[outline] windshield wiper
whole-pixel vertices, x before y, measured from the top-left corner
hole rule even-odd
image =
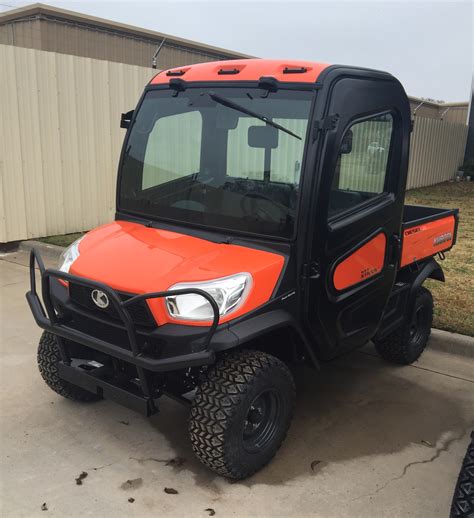
[[[208,92],[208,95],[216,102],[230,108],[241,112],[258,119],[273,127],[290,135],[302,141],[301,137],[267,117],[264,115],[259,114],[245,107],[240,105],[229,99],[219,95],[213,92]]]

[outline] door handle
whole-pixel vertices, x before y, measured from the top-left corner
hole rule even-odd
[[[399,236],[395,234],[393,234],[390,239],[389,243],[388,258],[388,263],[393,265],[397,263],[400,257],[401,253],[401,240]]]
[[[306,279],[318,279],[320,276],[321,272],[320,268],[320,264],[316,261],[312,261],[309,263],[305,263],[303,266],[303,278]]]

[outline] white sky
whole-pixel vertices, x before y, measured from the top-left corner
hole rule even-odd
[[[402,0],[389,2],[383,0],[283,1],[259,0],[182,1],[103,1],[45,0],[48,4],[162,32],[261,57],[276,58],[301,59],[370,67],[388,71],[400,79],[408,94],[448,101],[467,101],[470,95],[473,66],[473,5],[470,0],[462,1],[425,0],[410,2]],[[0,12],[31,3],[15,0],[0,0]]]

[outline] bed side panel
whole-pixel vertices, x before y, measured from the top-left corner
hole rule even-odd
[[[454,242],[456,221],[454,215],[450,215],[445,217],[420,224],[405,229],[403,233],[403,239],[400,268],[406,266],[414,262],[433,255],[451,248]]]

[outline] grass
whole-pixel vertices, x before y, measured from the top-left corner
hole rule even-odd
[[[467,335],[474,336],[474,182],[454,182],[408,191],[405,203],[426,205],[443,208],[460,208],[460,222],[457,242],[453,249],[446,254],[446,259],[442,264],[446,278],[446,283],[428,280],[427,285],[432,292],[435,300],[435,308],[434,327]],[[80,237],[82,233],[70,234],[41,238],[40,241],[61,246],[67,246]]]
[[[408,191],[405,203],[412,204],[417,204],[443,208],[460,208],[460,214],[457,241],[453,249],[446,254],[446,259],[441,264],[445,273],[446,283],[441,283],[436,281],[428,280],[426,286],[432,291],[435,303],[434,327],[467,335],[474,336],[474,182],[454,182]]]
[[[54,245],[65,247],[69,246],[73,242],[81,237],[85,233],[81,232],[79,233],[74,233],[61,235],[57,235],[48,237],[39,238],[38,241]]]

